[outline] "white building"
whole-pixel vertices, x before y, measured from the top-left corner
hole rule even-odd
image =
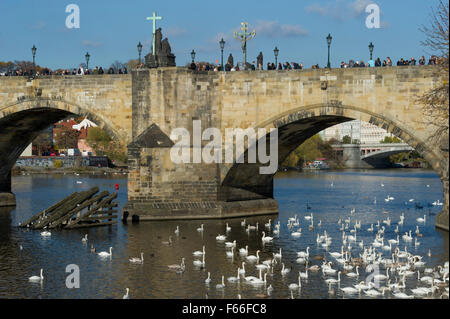
[[[358,120],[354,120],[336,125],[328,128],[321,132],[322,137],[327,141],[333,138],[342,141],[344,136],[350,136],[354,140],[358,140],[362,144],[369,144],[378,143],[383,140],[387,136],[392,137],[392,135],[383,129],[369,123]]]

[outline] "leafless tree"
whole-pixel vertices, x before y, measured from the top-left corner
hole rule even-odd
[[[442,83],[419,97],[419,101],[424,105],[423,109],[425,117],[425,124],[435,127],[436,129],[429,142],[436,142],[440,143],[442,149],[448,149],[449,123],[449,30],[449,3],[439,0],[437,7],[431,10],[431,26],[423,26],[419,29],[425,34],[425,39],[421,44],[433,54],[438,56],[438,66],[436,69],[436,76],[443,79]]]

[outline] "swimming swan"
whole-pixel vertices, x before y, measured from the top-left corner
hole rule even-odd
[[[141,257],[139,258],[135,257],[128,260],[132,263],[134,263],[143,264],[144,262],[144,256],[143,258],[144,253],[142,251],[141,253]]]
[[[41,269],[40,272],[40,276],[35,276],[29,277],[29,281],[35,282],[42,281],[44,277],[43,276],[43,269]]]
[[[112,249],[114,248],[110,247],[109,252],[109,253],[105,251],[103,251],[99,253],[98,252],[99,257],[112,257]]]

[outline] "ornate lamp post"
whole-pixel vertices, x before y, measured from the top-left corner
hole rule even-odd
[[[332,38],[331,34],[329,34],[326,39],[327,39],[328,49],[328,59],[327,68],[331,68],[330,59],[330,48],[332,40]]]
[[[224,39],[222,38],[219,43],[220,44],[221,52],[221,67],[223,71],[224,69],[223,58],[223,54],[225,43]]]
[[[279,52],[279,50],[276,46],[274,50],[275,62],[275,70],[277,69],[278,65],[277,60]]]
[[[86,65],[88,71],[89,69],[89,62],[90,56],[88,52],[87,52],[85,56],[86,61]]]
[[[195,57],[196,53],[194,50],[192,50],[191,55],[192,63],[196,63],[193,61],[195,61]]]
[[[247,41],[248,41],[255,37],[256,33],[256,31],[251,32],[247,32],[248,30],[248,23],[244,22],[241,22],[241,34],[236,31],[234,32],[234,36],[237,40],[241,42],[242,46],[244,62],[244,69],[245,71],[247,67],[246,54],[246,45]]]
[[[372,60],[374,46],[371,41],[369,45],[370,56],[370,60]]]
[[[31,51],[32,49],[33,65],[33,75],[36,74],[35,61],[35,57],[37,48],[36,48],[34,44],[32,48]]]
[[[139,57],[139,66],[141,63],[141,55],[143,46],[140,41],[137,46]]]

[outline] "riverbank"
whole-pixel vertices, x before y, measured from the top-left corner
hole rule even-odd
[[[90,175],[128,175],[128,169],[124,166],[112,168],[108,167],[90,167],[68,168],[64,168],[32,167],[19,167],[15,166],[11,171],[12,176],[30,175],[37,174],[58,174],[65,175],[69,174]]]

